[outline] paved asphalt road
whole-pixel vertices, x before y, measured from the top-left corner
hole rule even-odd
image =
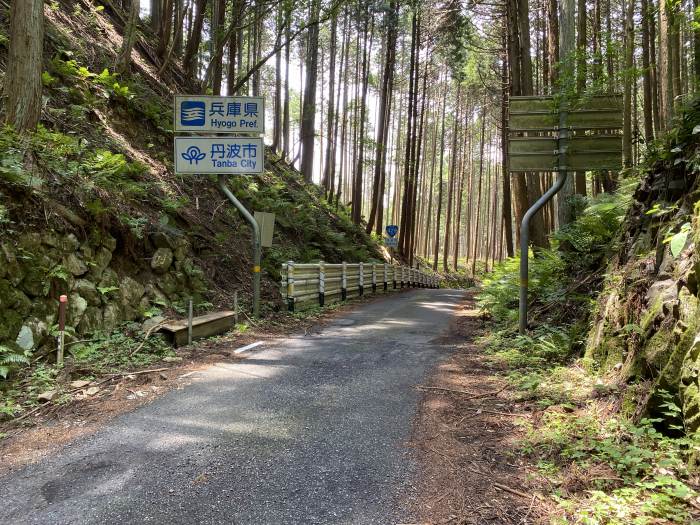
[[[288,339],[273,346],[252,352],[249,358],[241,362],[216,365],[198,374],[192,384],[111,421],[103,429],[64,448],[54,456],[0,479],[0,524],[134,523],[251,524],[327,524],[331,523],[390,524],[410,519],[402,505],[415,491],[415,463],[407,446],[419,393],[415,388],[450,349],[430,342],[444,332],[463,293],[453,290],[414,290],[367,304],[337,319],[317,333]]]

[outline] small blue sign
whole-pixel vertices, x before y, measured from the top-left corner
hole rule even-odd
[[[387,225],[385,229],[387,234],[391,237],[395,237],[398,232],[399,228],[397,225]]]
[[[206,122],[205,120],[206,114],[206,103],[203,101],[182,101],[181,106],[181,124],[185,126],[204,126]]]

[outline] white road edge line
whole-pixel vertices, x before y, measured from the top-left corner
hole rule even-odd
[[[259,342],[252,343],[238,349],[233,352],[236,354],[241,353],[245,351],[249,350],[264,344],[264,342],[262,341],[257,341]]]

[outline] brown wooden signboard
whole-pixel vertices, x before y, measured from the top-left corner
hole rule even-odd
[[[617,95],[591,97],[570,105],[568,113],[567,126],[569,133],[566,162],[566,168],[571,171],[600,170],[621,170],[622,144],[622,97]],[[553,96],[524,96],[510,98],[510,114],[508,124],[508,142],[509,172],[545,172],[558,171],[558,158],[557,139],[559,124],[559,116]]]

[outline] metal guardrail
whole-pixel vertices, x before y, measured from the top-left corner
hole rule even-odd
[[[282,265],[282,278],[281,287],[282,295],[287,302],[289,311],[294,311],[297,304],[313,301],[323,307],[327,300],[343,301],[350,297],[364,296],[366,288],[371,288],[371,293],[376,293],[379,286],[383,292],[406,287],[439,288],[439,280],[437,276],[428,274],[413,268],[385,263],[350,263],[330,264],[323,262],[302,264],[290,261]]]

